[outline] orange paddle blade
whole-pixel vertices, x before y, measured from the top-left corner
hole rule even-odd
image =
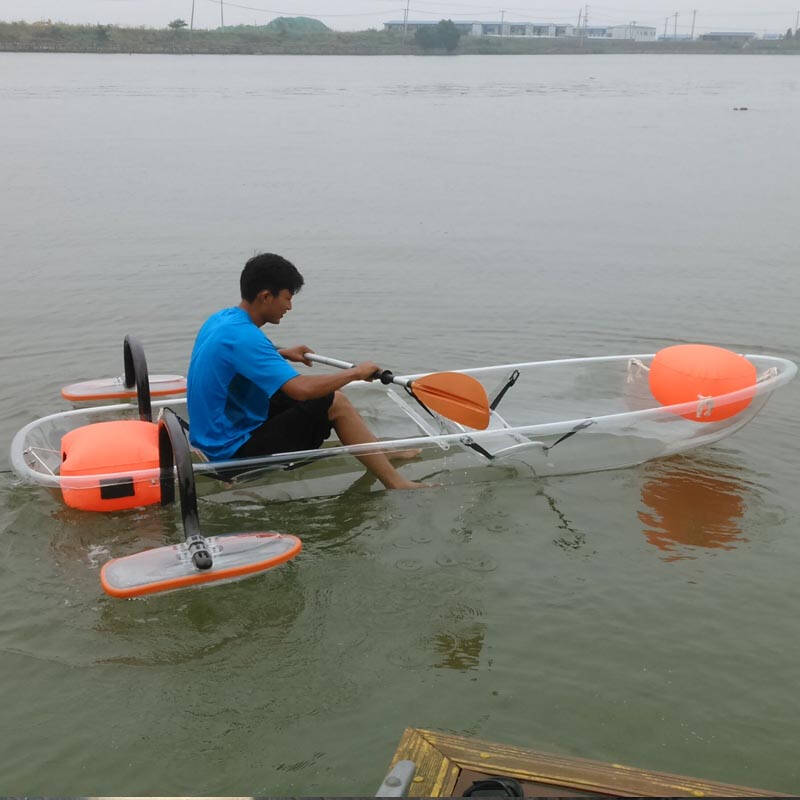
[[[437,413],[470,428],[483,430],[488,427],[490,415],[488,399],[485,389],[477,379],[464,374],[452,372],[433,373],[411,382],[410,388],[420,401]]]

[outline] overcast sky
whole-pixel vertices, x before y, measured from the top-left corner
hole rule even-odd
[[[237,0],[195,0],[195,27],[210,28],[219,26],[222,1],[225,24],[263,24],[277,16],[312,16],[339,30],[359,30],[382,27],[383,22],[404,17],[405,0]],[[120,25],[163,27],[171,20],[179,17],[189,21],[193,0],[0,0],[0,19],[33,21],[44,19],[74,23],[108,23]],[[500,18],[500,10],[504,8],[506,21],[540,21],[577,22],[580,0],[540,0],[541,5],[526,5],[525,0],[504,0],[510,4],[503,8],[502,1],[481,4],[480,0],[410,0],[409,19],[491,20]],[[784,32],[788,26],[794,27],[800,0],[697,0],[696,33],[712,30],[734,30]],[[673,0],[602,0],[611,6],[589,3],[589,25],[637,22],[657,27],[658,33],[663,33],[667,16],[671,33],[674,23],[673,13],[678,12],[678,33],[687,33],[691,30],[693,6],[676,7]]]

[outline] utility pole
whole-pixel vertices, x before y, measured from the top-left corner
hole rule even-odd
[[[667,38],[668,26],[669,17],[665,18],[664,36],[665,40]]]
[[[403,38],[403,43],[405,44],[407,34],[408,16],[409,12],[410,0],[407,0],[406,5],[404,11]]]
[[[193,54],[193,28],[194,20],[195,4],[195,0],[192,0],[192,4],[190,20],[189,43],[189,52]]]
[[[796,15],[795,28],[795,32],[797,32],[800,28],[800,10],[798,10]]]
[[[224,15],[223,11],[224,5],[224,0],[220,0],[220,12],[221,28],[224,28]]]
[[[504,36],[504,20],[505,10],[500,10],[501,16],[500,33],[501,34],[499,35]]]
[[[679,14],[680,13],[676,11],[674,14],[674,37],[677,41],[677,22]]]
[[[691,40],[694,40],[695,28],[695,23],[696,21],[697,9],[693,10],[693,15],[691,33]]]

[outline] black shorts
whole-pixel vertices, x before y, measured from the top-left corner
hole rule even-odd
[[[235,453],[235,458],[246,458],[277,453],[317,449],[330,436],[332,424],[328,417],[328,412],[334,397],[333,393],[307,401],[295,401],[279,390],[270,399],[269,415],[267,420],[253,431],[249,439]]]

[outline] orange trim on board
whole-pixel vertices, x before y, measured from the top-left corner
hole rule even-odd
[[[105,569],[114,562],[124,559],[113,559],[102,566],[100,575],[101,585],[106,593],[117,598],[131,598],[161,592],[170,591],[191,586],[232,578],[241,577],[271,568],[289,560],[298,554],[302,548],[302,543],[300,539],[292,536],[296,541],[295,546],[285,553],[267,560],[240,567],[234,567],[216,572],[201,572],[191,575],[173,579],[159,581],[125,590],[117,589],[109,585],[105,579]]]

